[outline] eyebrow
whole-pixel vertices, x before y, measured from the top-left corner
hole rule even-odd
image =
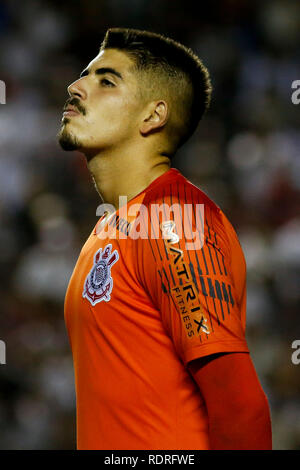
[[[110,73],[115,75],[121,79],[123,80],[123,78],[121,74],[119,72],[112,68],[108,67],[103,67],[95,70],[95,74],[98,75],[102,75],[106,73]],[[86,76],[91,72],[87,69],[86,69],[81,72],[80,77]]]

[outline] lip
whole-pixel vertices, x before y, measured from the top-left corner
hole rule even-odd
[[[63,112],[63,116],[72,116],[79,115],[80,113],[76,111],[72,110],[67,110]]]

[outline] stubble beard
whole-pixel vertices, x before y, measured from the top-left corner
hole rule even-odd
[[[58,137],[58,141],[62,149],[66,151],[71,151],[81,149],[82,145],[75,135],[68,131],[66,125],[64,125],[60,130],[57,136]],[[67,124],[69,121],[66,117],[63,124]]]

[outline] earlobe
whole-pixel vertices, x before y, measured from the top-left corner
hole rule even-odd
[[[147,117],[144,118],[140,127],[140,130],[143,135],[148,133],[152,128],[152,121],[153,117],[152,114],[148,114]]]

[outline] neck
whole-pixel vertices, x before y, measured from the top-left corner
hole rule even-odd
[[[151,154],[138,151],[123,152],[119,150],[116,152],[101,152],[88,161],[88,167],[94,181],[97,190],[103,202],[114,206],[117,211],[119,208],[119,196],[126,196],[128,202],[147,187],[158,177],[170,169],[170,158],[165,154],[161,153]]]

